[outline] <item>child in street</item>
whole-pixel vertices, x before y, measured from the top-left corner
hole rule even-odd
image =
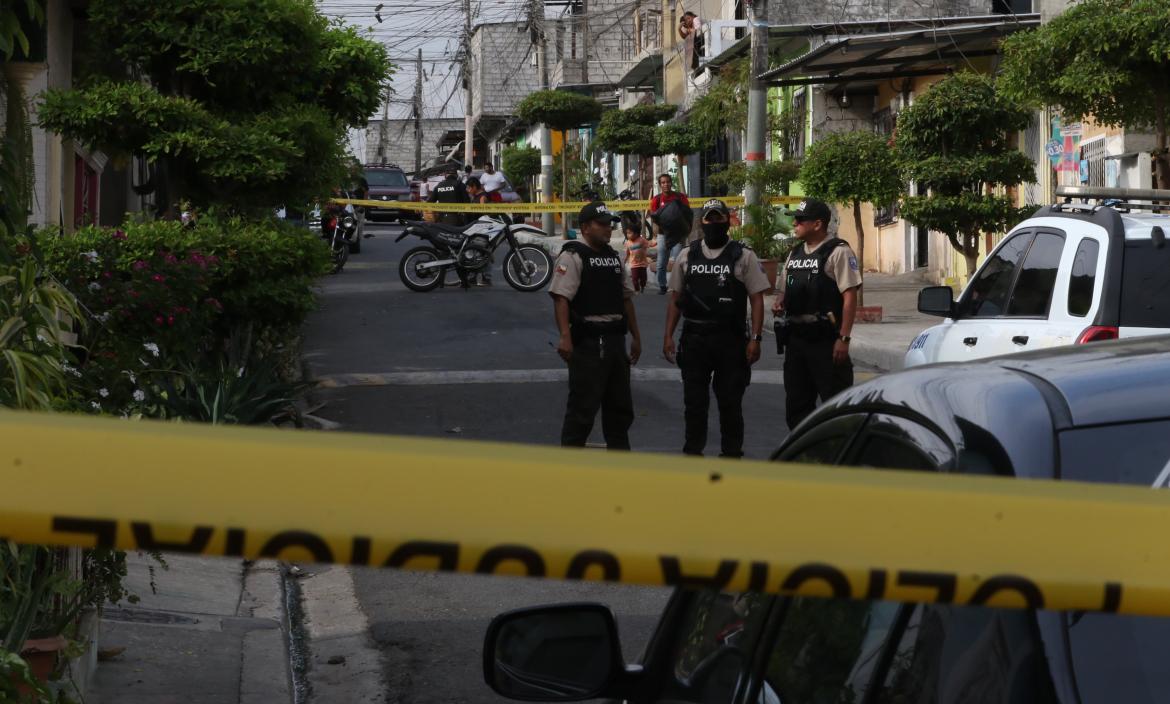
[[[634,290],[640,293],[645,289],[648,277],[647,272],[649,243],[641,234],[641,223],[633,219],[623,218],[623,228],[626,239],[626,261],[631,271]]]

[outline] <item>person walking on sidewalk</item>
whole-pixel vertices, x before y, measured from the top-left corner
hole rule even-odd
[[[649,243],[643,236],[641,230],[641,223],[636,220],[625,220],[623,224],[623,231],[626,239],[625,244],[626,259],[627,265],[630,269],[635,292],[639,293],[643,292],[646,286],[648,277],[647,272]]]
[[[826,203],[806,198],[790,215],[794,218],[794,234],[801,241],[789,256],[777,285],[777,294],[773,312],[781,324],[777,330],[787,330],[783,378],[786,396],[786,419],[789,429],[794,428],[815,409],[818,396],[822,402],[853,384],[853,369],[849,349],[857,304],[857,294],[862,282],[859,264],[849,245],[844,240],[827,234],[832,212]]]
[[[662,173],[658,178],[660,193],[652,197],[649,211],[657,232],[657,278],[661,295],[666,295],[668,288],[668,273],[669,265],[680,253],[685,236],[677,231],[665,231],[659,221],[659,217],[667,204],[678,200],[689,211],[689,201],[686,195],[673,190],[673,179],[668,173]],[[689,223],[686,229],[689,230]]]
[[[684,398],[685,437],[683,451],[687,455],[702,455],[707,441],[707,424],[710,393],[713,388],[719,410],[722,457],[743,457],[744,426],[742,399],[750,380],[751,366],[760,359],[764,310],[763,292],[771,286],[756,254],[739,242],[729,240],[730,212],[722,201],[712,198],[702,208],[702,237],[682,251],[671,274],[663,353],[667,360],[678,365],[682,374]],[[680,317],[684,320],[681,338],[676,352],[674,333]],[[749,301],[751,306],[750,327],[747,322]]]
[[[556,350],[569,367],[569,391],[561,438],[561,445],[584,447],[591,432],[599,408],[602,416],[602,427],[608,450],[630,450],[629,429],[634,419],[629,367],[637,363],[641,350],[640,334],[632,301],[633,287],[629,269],[623,265],[622,258],[609,244],[613,224],[618,218],[611,213],[603,202],[595,201],[581,209],[578,219],[582,240],[567,242],[556,262],[550,292],[554,302],[555,318],[560,337]],[[628,353],[625,346],[627,330],[633,336]]]

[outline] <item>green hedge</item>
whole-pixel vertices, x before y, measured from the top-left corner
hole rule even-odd
[[[315,305],[313,283],[330,269],[328,245],[313,232],[275,221],[205,218],[192,228],[176,222],[129,223],[118,229],[90,227],[69,235],[45,233],[39,239],[47,269],[79,300],[85,317],[80,329],[80,353],[75,374],[81,402],[91,410],[119,413],[136,412],[150,414],[151,389],[159,386],[144,381],[177,369],[220,369],[226,361],[241,366],[261,361],[276,362],[265,358],[292,338]]]

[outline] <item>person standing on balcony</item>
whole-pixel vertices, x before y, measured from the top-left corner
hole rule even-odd
[[[686,195],[673,190],[673,179],[668,173],[662,173],[657,180],[661,191],[650,200],[650,215],[657,233],[657,277],[660,295],[665,295],[668,290],[668,272],[670,264],[680,254],[685,235],[680,237],[678,232],[667,231],[660,222],[658,217],[669,203],[678,201],[689,211],[689,201]],[[690,229],[689,222],[686,229]]]
[[[697,72],[700,68],[700,59],[704,54],[704,39],[701,32],[701,22],[695,13],[687,11],[680,20],[679,35],[684,41],[691,37],[690,70]]]

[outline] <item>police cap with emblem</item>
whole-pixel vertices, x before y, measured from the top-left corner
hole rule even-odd
[[[729,210],[725,203],[718,199],[710,199],[704,203],[701,213],[701,219],[705,221],[710,213],[720,213],[725,219],[729,217]]]
[[[832,217],[830,207],[825,203],[821,201],[813,199],[803,199],[796,208],[787,212],[787,215],[799,220],[822,220],[828,225]]]
[[[614,223],[620,220],[618,216],[609,211],[605,203],[601,201],[595,201],[590,203],[581,209],[578,218],[579,223],[583,224],[589,221],[600,221],[608,223]]]

